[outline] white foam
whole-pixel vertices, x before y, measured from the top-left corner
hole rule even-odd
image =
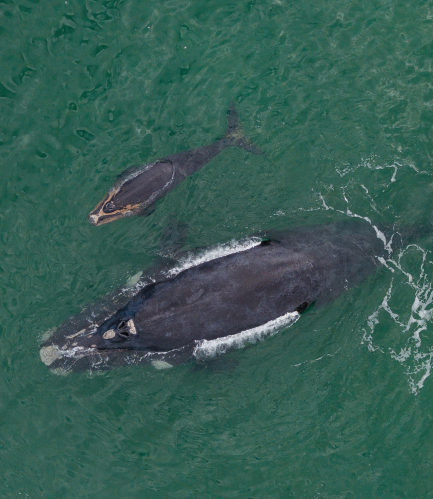
[[[324,210],[330,210],[338,212],[347,216],[351,218],[357,218],[362,219],[368,222],[375,231],[377,238],[381,240],[384,245],[385,250],[390,254],[392,253],[392,245],[393,235],[388,242],[383,232],[378,229],[376,225],[373,224],[370,218],[366,216],[362,216],[352,212],[347,206],[346,211],[340,210],[327,205],[325,201],[323,196],[319,193],[319,198],[321,199],[323,206]],[[349,202],[346,196],[345,191],[343,186],[343,197],[348,207]]]
[[[155,166],[158,162],[159,161],[154,161],[156,162],[146,164],[142,166],[138,167],[130,172],[131,173],[124,178],[122,178],[114,184],[110,192],[115,190],[120,186],[136,177]]]
[[[292,312],[284,315],[257,327],[229,336],[212,340],[203,340],[198,343],[194,350],[193,355],[198,359],[202,359],[212,357],[223,354],[230,349],[237,349],[242,348],[247,344],[255,343],[275,334],[279,329],[293,324],[299,319],[300,315],[298,312]]]
[[[174,267],[162,272],[165,277],[170,278],[174,277],[183,271],[209,261],[236,253],[246,251],[261,244],[262,239],[258,237],[252,237],[240,241],[234,240],[203,251],[198,253],[191,253],[180,260]],[[121,290],[122,295],[131,296],[137,293],[142,289],[152,283],[157,282],[150,276],[145,278],[145,272],[139,272],[127,280],[126,284]]]
[[[408,167],[420,175],[432,175],[424,171],[420,171],[412,164],[404,165],[396,160],[392,164],[376,165],[373,157],[354,166],[346,165],[337,171],[341,178],[345,179],[346,185],[340,186],[346,209],[338,209],[328,204],[322,194],[318,194],[321,204],[320,209],[336,211],[349,217],[363,219],[373,227],[377,236],[383,243],[388,254],[387,258],[379,257],[378,259],[392,274],[391,282],[380,304],[368,318],[362,341],[371,352],[380,352],[388,355],[405,367],[409,387],[413,393],[417,394],[433,371],[433,336],[428,334],[429,324],[433,317],[433,283],[428,279],[433,273],[433,262],[428,261],[428,252],[418,245],[412,244],[405,246],[396,257],[392,251],[393,236],[388,241],[384,234],[374,225],[369,217],[355,213],[351,208],[351,202],[346,192],[349,187],[359,185],[364,191],[363,197],[368,199],[370,206],[376,213],[380,213],[370,192],[376,190],[378,186],[375,182],[371,185],[358,182],[359,174],[351,179],[350,175],[359,169],[364,168],[371,170],[389,170],[391,175],[382,188],[382,192],[398,181],[398,169]],[[388,333],[392,333],[393,323],[401,334],[387,334],[385,338],[378,332],[384,329],[387,320],[392,324],[387,326]],[[408,265],[404,261],[404,256],[408,251],[412,252]],[[328,186],[328,192],[336,192],[335,186]],[[420,254],[414,262],[414,252]],[[425,269],[429,264],[429,271]]]
[[[304,361],[297,364],[292,365],[292,367],[298,367],[307,364],[312,364],[319,361],[329,357],[333,357],[342,349],[338,349],[334,354],[326,354],[317,358],[309,360]]]
[[[359,164],[352,166],[345,164],[344,168],[340,168],[336,167],[336,170],[340,177],[344,177],[349,174],[353,173],[357,170],[361,168],[366,168],[372,170],[385,170],[389,169],[393,170],[392,175],[389,182],[386,187],[387,188],[390,184],[395,182],[399,166],[402,167],[401,163],[395,161],[391,164],[381,165],[375,165],[375,157],[371,156],[370,158],[363,159]],[[409,166],[416,170],[418,172],[414,166],[409,164]],[[361,184],[362,187],[368,192],[367,188]]]
[[[404,279],[412,294],[411,302],[398,300],[399,303],[392,308],[390,302],[393,296],[393,279],[391,282],[382,302],[370,316],[367,321],[368,331],[364,330],[363,342],[367,344],[369,351],[379,350],[383,353],[388,352],[392,359],[404,366],[411,391],[416,394],[423,388],[425,380],[430,376],[432,369],[433,351],[432,338],[428,336],[422,339],[421,333],[427,331],[429,323],[433,316],[433,285],[428,279],[425,267],[427,260],[427,253],[421,246],[411,244],[401,251],[396,259],[387,259],[387,268],[394,271],[394,275]],[[381,321],[379,317],[382,311],[386,313],[401,332],[401,337],[397,339],[398,343],[394,345],[388,340],[386,346],[379,346],[375,338],[375,333]],[[415,250],[421,254],[421,262],[418,269],[419,277],[415,276],[403,266],[402,259],[407,252]],[[406,314],[410,314],[408,318],[402,319]],[[396,306],[400,312],[398,314]],[[410,294],[406,291],[405,295]]]
[[[174,267],[166,272],[167,277],[173,277],[177,275],[181,272],[190,268],[195,267],[203,263],[233,254],[246,251],[261,244],[262,239],[258,237],[254,237],[241,241],[236,241],[234,240],[229,243],[215,247],[198,254],[192,254],[183,259]]]
[[[409,318],[403,320],[398,313],[393,310],[389,304],[393,294],[393,280],[391,283],[381,304],[371,315],[367,322],[369,330],[364,332],[363,340],[371,351],[379,350],[385,353],[386,349],[390,356],[405,367],[411,391],[415,394],[424,386],[424,382],[430,375],[432,370],[433,352],[432,338],[428,336],[422,338],[421,333],[427,331],[433,315],[433,285],[428,279],[428,275],[425,269],[425,265],[432,262],[427,261],[428,252],[419,246],[411,244],[401,251],[396,260],[388,260],[388,264],[393,266],[400,276],[404,277],[408,286],[412,291],[412,303],[402,302],[398,304],[404,314],[409,314]],[[379,317],[381,310],[385,312],[401,331],[403,344],[399,346],[388,345],[388,349],[380,348],[375,344],[375,336],[376,328],[380,322]],[[409,250],[415,250],[421,254],[421,261],[417,273],[420,277],[416,277],[403,267],[402,259]]]

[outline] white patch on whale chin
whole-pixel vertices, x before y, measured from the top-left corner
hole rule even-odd
[[[56,345],[50,345],[40,349],[40,357],[42,361],[45,365],[49,366],[57,360],[63,357],[62,353]]]
[[[242,348],[247,344],[255,343],[262,340],[267,337],[276,334],[281,327],[291,326],[299,319],[300,315],[298,312],[291,312],[284,315],[262,325],[233,335],[212,340],[201,340],[194,349],[193,356],[200,360],[217,356],[226,352],[230,349],[238,349]]]
[[[181,272],[190,268],[195,267],[203,263],[210,261],[233,254],[246,251],[261,244],[262,239],[258,237],[254,237],[241,241],[234,240],[229,243],[223,245],[219,245],[204,252],[199,254],[193,254],[180,261],[178,265],[167,271],[166,275],[169,277],[173,277],[177,275]]]

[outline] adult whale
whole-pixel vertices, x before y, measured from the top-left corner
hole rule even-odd
[[[271,324],[283,317],[294,317],[303,312],[311,305],[323,305],[364,280],[380,265],[387,251],[380,234],[366,221],[351,221],[327,225],[297,228],[266,239],[254,239],[226,256],[197,260],[192,267],[161,273],[124,303],[119,300],[119,295],[91,308],[79,317],[69,320],[41,345],[40,354],[42,361],[51,368],[78,371],[94,367],[108,368],[129,363],[151,362],[161,366],[182,362],[194,356],[206,342],[230,341],[249,331]]]
[[[231,103],[228,113],[228,124],[225,136],[210,145],[174,154],[143,166],[129,168],[120,175],[118,180],[90,214],[89,219],[90,223],[96,226],[134,215],[147,215],[153,212],[155,202],[164,196],[191,174],[199,170],[224,149],[231,146],[239,147],[255,154],[263,154],[261,150],[249,141],[243,134],[240,122],[234,103]]]

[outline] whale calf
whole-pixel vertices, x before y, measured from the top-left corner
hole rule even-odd
[[[79,371],[98,368],[110,368],[126,364],[152,362],[156,367],[165,367],[191,359],[205,342],[228,340],[266,325],[276,325],[281,317],[294,318],[308,309],[311,305],[320,306],[333,300],[347,290],[363,281],[380,266],[386,251],[384,244],[370,224],[364,221],[350,221],[326,225],[301,227],[263,239],[253,239],[226,255],[208,259],[197,260],[192,265],[162,272],[128,299],[110,298],[103,303],[90,308],[83,316],[66,321],[54,334],[41,345],[40,354],[42,361],[52,369]]]
[[[148,215],[153,211],[155,202],[164,196],[191,174],[199,170],[224,149],[231,146],[239,147],[255,154],[264,154],[243,135],[239,118],[233,102],[228,110],[228,124],[225,136],[210,145],[174,154],[143,166],[129,168],[120,175],[118,180],[90,214],[88,218],[91,224],[97,226],[117,220],[121,218],[136,215]]]

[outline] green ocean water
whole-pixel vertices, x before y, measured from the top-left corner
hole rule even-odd
[[[39,346],[43,334],[158,261],[161,235],[173,219],[189,225],[184,251],[240,239],[261,230],[361,217],[378,226],[430,225],[433,202],[433,4],[426,2],[366,1],[158,1],[117,0],[91,1],[0,0],[0,464],[0,497],[5,498],[400,498],[433,498],[433,238],[426,236],[394,253],[376,274],[326,307],[314,310],[266,341],[226,354],[223,362],[158,371],[149,366],[130,366],[102,373],[78,373],[55,377],[39,359]],[[125,168],[213,142],[225,132],[227,107],[234,100],[248,137],[267,153],[259,157],[235,148],[227,149],[159,202],[154,213],[145,219],[136,217],[93,228],[86,217]]]

